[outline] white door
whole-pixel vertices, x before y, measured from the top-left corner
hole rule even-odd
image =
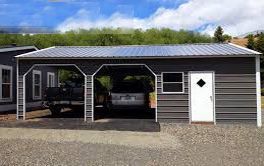
[[[191,105],[191,121],[196,122],[213,122],[214,120],[214,73],[212,72],[190,72],[190,85]]]

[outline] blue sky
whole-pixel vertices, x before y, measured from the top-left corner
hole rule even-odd
[[[105,27],[118,27],[147,29],[152,27],[157,28],[169,28],[177,30],[182,29],[193,30],[197,30],[201,32],[211,34],[217,25],[222,25],[228,34],[237,35],[244,33],[260,29],[264,29],[264,23],[262,15],[264,14],[264,1],[260,0],[187,0],[144,0],[140,1],[126,0],[103,0],[99,1],[93,0],[0,0],[0,26],[44,26],[63,31],[82,28]]]
[[[95,17],[99,14],[100,15],[109,16],[115,12],[119,12],[126,15],[133,16],[140,18],[148,17],[150,15],[155,12],[158,8],[162,7],[169,8],[176,7],[183,2],[182,0],[174,1],[176,2],[171,1],[147,0],[138,1],[128,0],[127,1],[121,0],[103,0],[99,1],[93,0],[0,0],[0,12],[1,18],[0,25],[5,26],[17,26],[21,25],[40,26],[44,26],[55,27],[69,17],[73,15],[81,9],[90,11],[94,13],[93,17]]]

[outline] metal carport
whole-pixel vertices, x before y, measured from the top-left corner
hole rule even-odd
[[[193,71],[215,71],[215,86],[216,90],[214,106],[215,109],[214,116],[216,123],[227,123],[231,122],[256,123],[261,127],[260,78],[259,61],[260,53],[232,44],[225,43],[219,44],[208,43],[208,44],[165,45],[139,46],[74,46],[72,47],[64,46],[53,47],[17,56],[17,72],[19,73],[17,77],[18,88],[17,111],[18,119],[25,119],[25,95],[24,91],[25,87],[23,76],[34,64],[75,64],[85,75],[86,85],[85,98],[85,120],[89,121],[93,121],[93,75],[103,64],[143,64],[148,66],[156,75],[157,95],[157,112],[156,121],[163,121],[184,122],[191,123],[190,119],[190,115],[189,82],[189,74]],[[183,81],[184,89],[182,93],[163,93],[162,84],[162,72],[181,72],[183,76]],[[234,87],[235,83],[239,84],[242,87]],[[240,109],[233,109],[238,107]]]

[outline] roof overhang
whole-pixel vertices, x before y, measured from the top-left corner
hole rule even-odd
[[[16,51],[23,50],[32,49],[39,50],[37,47],[33,46],[21,46],[17,47],[12,47],[4,48],[0,48],[0,52],[5,52]]]
[[[57,51],[57,47],[51,47],[27,53],[16,56],[16,58],[21,59],[32,59],[30,60],[39,59],[66,59],[64,58],[71,59],[162,59],[183,58],[206,58],[239,57],[255,57],[262,54],[258,52],[253,50],[252,50],[233,44],[229,43],[225,43],[225,45],[229,45],[229,47],[231,47],[235,49],[235,51],[231,52],[229,52],[225,54],[225,48],[223,48],[223,55],[219,52],[219,48],[218,47],[218,51],[219,54],[212,53],[214,54],[204,54],[206,55],[200,54],[187,54],[189,55],[179,54],[179,53],[174,55],[172,54],[164,55],[160,56],[155,54],[140,56],[140,54],[135,55],[137,56],[131,55],[123,56],[119,54],[119,55],[110,56],[112,55],[110,54],[106,56],[96,56],[83,53],[79,54],[80,56],[69,56],[67,55],[68,51],[64,54],[63,50],[64,51],[63,47],[58,47],[61,49]],[[68,49],[73,55],[78,53],[78,50],[73,50],[77,47],[83,49],[83,48],[88,50],[94,46],[68,46],[70,47],[65,47],[65,49]],[[130,48],[137,47],[145,47],[143,46],[135,46],[131,45],[133,46],[110,46],[111,47],[115,48],[115,47],[119,48],[126,47],[132,47]],[[59,52],[59,53],[58,57],[56,54],[52,55],[54,50]],[[98,49],[100,49],[105,46],[99,46],[98,45]],[[211,51],[206,52],[209,53],[214,49],[212,47]],[[170,45],[163,45],[166,46],[172,46]],[[191,43],[190,46],[192,46]],[[215,44],[210,44],[213,45]],[[49,56],[44,56],[47,55]]]
[[[249,49],[245,47],[243,47],[239,45],[231,43],[229,43],[229,44],[239,48],[242,49],[243,49],[247,51],[254,53],[252,54],[257,54],[261,55],[262,53]]]
[[[260,54],[251,54],[247,55],[217,55],[213,56],[203,55],[183,56],[153,56],[135,57],[22,57],[16,56],[17,59],[30,60],[47,60],[52,59],[63,60],[67,58],[67,59],[76,60],[85,60],[85,59],[89,60],[94,60],[99,59],[97,60],[110,59],[181,59],[198,58],[236,58],[240,57],[247,58],[252,58],[262,55]]]

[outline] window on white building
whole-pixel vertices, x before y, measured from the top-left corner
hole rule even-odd
[[[6,101],[9,102],[7,101],[12,101],[12,82],[13,84],[12,78],[13,74],[12,73],[12,66],[0,65],[0,85],[1,83],[0,90],[0,101],[6,102],[5,101]]]
[[[47,75],[47,87],[55,87],[55,74],[52,72],[48,72]]]
[[[37,100],[40,99],[41,99],[41,71],[35,70],[33,70],[33,78],[32,76],[33,80],[33,85],[32,83],[33,87],[33,99]]]

